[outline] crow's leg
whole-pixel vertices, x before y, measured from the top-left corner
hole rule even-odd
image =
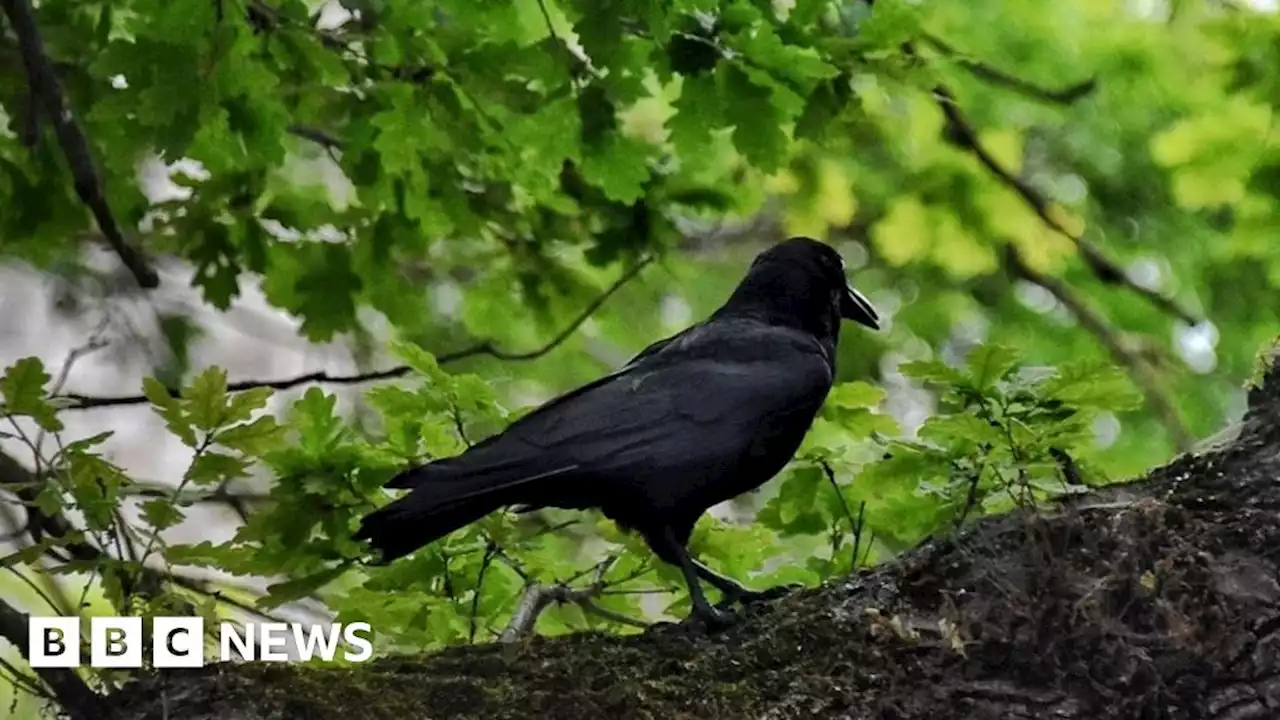
[[[698,576],[705,580],[725,595],[726,599],[734,602],[749,603],[775,599],[784,595],[791,591],[793,587],[784,585],[761,591],[751,590],[733,579],[715,572],[703,563],[691,558],[690,561],[693,565]]]
[[[674,534],[669,528],[663,530],[661,538],[665,555],[676,559],[689,589],[694,614],[710,626],[721,626],[731,623],[733,619],[732,615],[711,605],[705,595],[698,576],[701,565],[692,558],[685,547],[676,539]]]
[[[692,563],[698,576],[709,583],[725,595],[728,599],[737,600],[757,594],[731,578],[718,573],[699,561],[691,558]]]

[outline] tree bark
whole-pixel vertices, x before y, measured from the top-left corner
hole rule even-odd
[[[274,718],[872,718],[981,720],[987,718],[1218,718],[1225,720],[1280,717],[1280,363],[1274,357],[1264,380],[1250,391],[1248,412],[1234,441],[1200,455],[1184,455],[1142,479],[1077,498],[1052,509],[982,520],[950,538],[933,540],[883,566],[755,608],[738,625],[710,635],[687,625],[662,624],[632,637],[589,633],[512,644],[457,648],[433,655],[393,657],[344,669],[249,663],[164,672],[139,680],[107,699],[119,719]]]

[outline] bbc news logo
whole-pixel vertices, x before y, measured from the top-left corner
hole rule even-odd
[[[273,662],[287,662],[293,659],[288,653],[289,641],[293,640],[298,660],[320,659],[330,661],[339,655],[348,662],[364,662],[372,658],[371,626],[367,623],[359,622],[350,624],[308,625],[293,623],[219,623],[218,659],[224,663],[240,659]],[[89,666],[101,668],[140,668],[143,664],[144,631],[142,617],[92,617],[89,624]],[[201,667],[205,664],[204,619],[199,617],[157,617],[152,620],[151,662],[155,668],[184,668]],[[34,668],[73,668],[81,665],[81,617],[30,617],[28,644],[29,664]]]

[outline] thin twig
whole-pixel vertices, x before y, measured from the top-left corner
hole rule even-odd
[[[854,537],[854,543],[851,569],[856,568],[856,562],[858,554],[861,529],[862,512],[865,508],[865,501],[861,506],[858,520],[856,522],[853,516],[836,479],[834,471],[826,459],[819,459],[818,463],[837,496],[843,512],[850,525],[850,530]],[[833,554],[837,551],[839,547],[833,547]]]
[[[313,142],[323,147],[328,150],[335,150],[344,148],[344,142],[339,138],[325,131],[320,129],[298,124],[292,124],[286,127],[288,132],[296,136]]]
[[[575,602],[586,612],[590,613],[607,620],[621,624],[642,629],[646,629],[650,626],[643,621],[634,619],[611,610],[601,607],[591,600],[583,597]]]
[[[591,303],[551,340],[535,349],[523,352],[511,352],[498,347],[493,339],[483,340],[461,350],[437,356],[437,362],[442,365],[480,356],[487,356],[504,361],[527,361],[542,357],[561,345],[614,294],[640,273],[654,259],[650,256],[636,263]],[[228,392],[238,392],[258,388],[282,390],[308,384],[350,385],[402,377],[413,373],[412,367],[402,365],[384,370],[346,375],[331,375],[324,370],[277,380],[256,380],[236,382],[228,385]],[[64,404],[63,410],[75,410],[145,404],[150,401],[143,395],[113,396],[92,396],[77,394],[61,394],[52,399]],[[169,393],[175,397],[181,397],[181,388],[168,388]]]
[[[1043,87],[1000,70],[986,63],[968,57],[940,38],[926,33],[921,37],[930,45],[978,78],[994,85],[1009,89],[1032,98],[1050,103],[1067,105],[1074,103],[1093,92],[1098,85],[1096,77],[1059,89],[1052,89]]]
[[[106,200],[87,138],[66,102],[63,90],[55,69],[46,51],[33,8],[29,0],[0,0],[0,4],[9,18],[18,39],[30,90],[54,126],[55,134],[72,172],[76,191],[82,202],[89,208],[108,243],[142,288],[158,288],[159,279],[142,254],[128,243]]]
[[[595,598],[606,594],[608,586],[622,584],[638,576],[636,572],[625,578],[610,582],[605,580],[605,575],[618,559],[618,555],[611,555],[590,568],[574,575],[570,580],[548,585],[527,581],[516,609],[499,638],[499,642],[510,643],[532,632],[539,616],[551,604],[576,604],[585,612],[615,622],[639,628],[648,628],[646,623],[601,607],[594,602]],[[568,584],[588,573],[595,574],[592,583],[584,588],[573,588]]]
[[[8,680],[18,689],[43,700],[58,702],[52,694],[38,679],[23,672],[13,664],[4,658],[0,658],[0,667],[8,672],[7,676],[0,674],[0,679]]]
[[[473,594],[469,616],[469,643],[474,643],[477,629],[477,620],[480,600],[486,574],[496,554],[497,546],[491,538],[487,543]]]
[[[852,554],[851,570],[856,570],[859,564],[859,556],[862,543],[862,537],[865,526],[866,501],[864,500],[859,502],[859,510],[853,531],[854,539]]]

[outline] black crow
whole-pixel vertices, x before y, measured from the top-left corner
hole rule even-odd
[[[842,258],[831,247],[809,238],[794,238],[761,252],[727,302],[705,321],[645,349],[620,370],[552,400],[462,454],[405,471],[386,484],[388,488],[412,488],[408,494],[366,516],[355,538],[370,540],[384,563],[405,555],[504,506],[597,508],[621,526],[640,533],[659,558],[681,569],[689,588],[695,614],[709,623],[725,622],[729,617],[708,602],[699,583],[700,576],[731,599],[741,601],[761,596],[693,559],[685,547],[697,519],[711,506],[758,487],[779,472],[795,453],[833,384],[838,333],[842,317],[878,330],[878,315],[867,299],[847,283]]]

